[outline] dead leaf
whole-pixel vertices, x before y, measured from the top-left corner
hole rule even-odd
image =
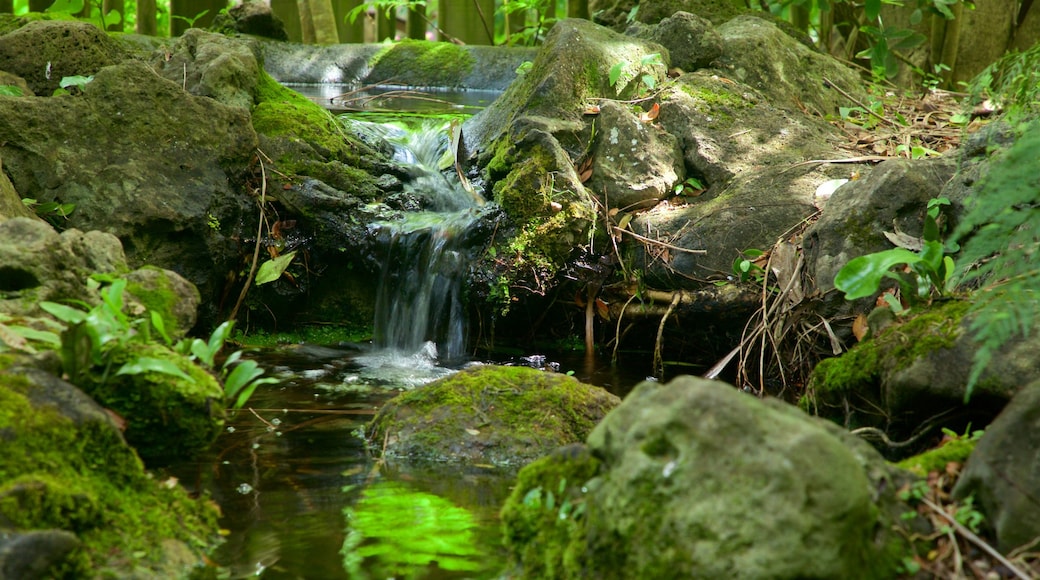
[[[593,173],[593,161],[591,156],[585,158],[579,165],[577,169],[578,176],[581,183],[587,182],[591,177]]]
[[[609,320],[609,304],[600,298],[595,298],[595,305],[597,313],[601,318],[605,320]]]
[[[867,317],[865,314],[861,313],[853,320],[852,330],[854,335],[858,341],[862,341],[868,332],[869,328]]]
[[[126,431],[127,424],[126,420],[120,415],[114,411],[107,408],[102,408],[115,425],[120,432]]]
[[[650,123],[658,117],[660,110],[660,104],[654,103],[650,110],[640,114],[640,121],[644,123]]]
[[[475,429],[467,428],[464,430],[469,434],[473,436],[476,436],[480,434],[480,431]]]
[[[600,107],[597,105],[587,105],[583,111],[583,115],[598,115],[600,112]]]

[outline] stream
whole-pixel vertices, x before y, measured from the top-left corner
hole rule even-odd
[[[225,542],[209,557],[225,578],[493,578],[502,575],[506,556],[500,540],[498,513],[516,476],[516,469],[491,466],[421,465],[373,460],[362,438],[364,426],[390,397],[455,372],[468,361],[464,297],[469,251],[460,241],[479,215],[480,198],[462,187],[454,172],[441,169],[449,141],[444,116],[416,128],[351,119],[357,129],[395,145],[395,158],[416,168],[405,192],[421,200],[422,209],[392,222],[371,224],[369,232],[385,251],[376,304],[373,341],[362,345],[296,345],[250,353],[280,384],[258,388],[245,409],[232,412],[225,431],[208,456],[170,469],[187,488],[207,494],[219,505]],[[573,375],[622,395],[644,376],[620,376],[607,360],[585,357],[583,353],[532,353],[482,362],[521,364]],[[457,111],[459,98],[437,93],[450,110]]]

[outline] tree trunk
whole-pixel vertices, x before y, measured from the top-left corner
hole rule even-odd
[[[271,0],[271,5],[272,13],[283,21],[285,29],[290,41],[299,43],[303,42],[302,21],[300,11],[296,0]]]
[[[329,45],[338,43],[339,38],[335,15],[331,0],[306,0],[309,6],[310,17],[313,24],[314,36],[314,43],[321,45]]]
[[[333,0],[333,8],[336,16],[339,39],[341,43],[364,43],[364,29],[365,15],[360,15],[352,24],[347,17],[351,10],[363,3],[363,0]]]
[[[418,6],[409,10],[408,14],[407,29],[407,37],[411,39],[423,40],[426,39],[427,26],[426,13],[426,6]]]
[[[48,7],[52,5],[53,0],[29,0],[29,10],[32,12],[44,12]]]
[[[137,0],[136,9],[136,19],[135,30],[138,34],[152,36],[158,36],[157,23],[157,11],[156,0]]]
[[[297,0],[297,5],[301,30],[301,41],[305,44],[314,44],[316,40],[314,23],[310,11],[310,5],[308,0]]]
[[[0,0],[0,13],[5,13],[12,14],[14,11],[13,0]]]
[[[388,16],[387,10],[381,8],[376,11],[376,41],[378,42],[387,39],[393,40],[396,36],[396,16],[392,10]]]
[[[102,12],[104,19],[106,30],[111,31],[123,31],[124,27],[124,21],[125,5],[124,0],[103,0],[102,5]],[[110,12],[115,12],[110,19]]]
[[[589,19],[590,15],[589,13],[588,0],[569,0],[567,12],[568,17],[575,18]]]
[[[494,14],[495,4],[494,0],[440,0],[438,14],[440,26],[444,33],[441,40],[457,40],[467,44],[475,44],[490,45],[494,43]]]

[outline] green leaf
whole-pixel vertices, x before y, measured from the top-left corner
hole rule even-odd
[[[172,361],[168,360],[149,357],[141,357],[126,363],[117,371],[116,375],[130,375],[154,372],[178,377],[194,384],[195,380],[178,367]]]
[[[84,76],[76,75],[62,78],[59,84],[60,88],[67,89],[70,87],[76,87],[81,88],[85,85],[93,81],[94,77],[92,76]]]
[[[40,308],[52,315],[60,321],[72,324],[76,324],[85,320],[87,316],[87,312],[79,309],[52,302],[45,301],[40,303]]]
[[[84,5],[83,0],[56,0],[44,11],[48,13],[59,13],[76,14],[82,12]]]
[[[13,85],[0,85],[0,95],[5,96],[19,97],[23,96],[23,92],[21,88],[17,86]]]
[[[168,346],[173,343],[165,327],[165,323],[161,315],[155,311],[150,311],[150,318],[152,326],[160,335]]]
[[[260,285],[278,280],[290,264],[297,251],[291,251],[263,263],[258,269],[255,280],[256,284]]]
[[[882,4],[882,0],[866,0],[864,4],[864,15],[868,21],[876,21],[879,15]]]
[[[612,66],[608,74],[608,78],[610,86],[615,86],[617,83],[625,66],[626,63],[622,61],[623,62],[619,62]]]
[[[846,294],[846,300],[853,300],[869,296],[878,291],[882,279],[891,268],[900,264],[914,264],[922,259],[918,254],[902,248],[897,248],[858,257],[851,260],[839,271],[834,280],[835,287]]]

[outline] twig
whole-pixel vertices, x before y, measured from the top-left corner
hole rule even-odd
[[[632,236],[646,243],[663,247],[676,251],[694,254],[707,254],[707,250],[697,250],[678,247],[670,244],[642,236],[629,230],[613,226],[613,230]]]
[[[937,504],[926,498],[921,498],[921,502],[947,521],[953,528],[958,533],[984,551],[1004,566],[1018,578],[1025,580],[1030,580],[1031,577],[1020,570],[1010,561],[999,552],[950,515]]]
[[[235,321],[238,311],[246,296],[249,290],[258,266],[258,264],[264,221],[264,206],[266,198],[266,172],[262,156],[258,154],[257,159],[261,169],[261,188],[259,208],[260,214],[258,220],[258,228],[256,236],[256,242],[250,270],[236,303],[231,313],[228,318],[229,321]],[[263,153],[258,148],[258,153]]]
[[[901,125],[875,112],[865,105],[856,99],[850,94],[825,77],[822,78],[829,86],[837,91],[849,100],[857,105],[869,114],[890,125],[896,127],[902,127]]]
[[[659,326],[655,343],[654,356],[654,373],[659,378],[663,378],[664,374],[664,365],[662,352],[663,334],[666,321],[680,301],[681,297],[681,292],[674,293],[668,308],[662,317]]]

